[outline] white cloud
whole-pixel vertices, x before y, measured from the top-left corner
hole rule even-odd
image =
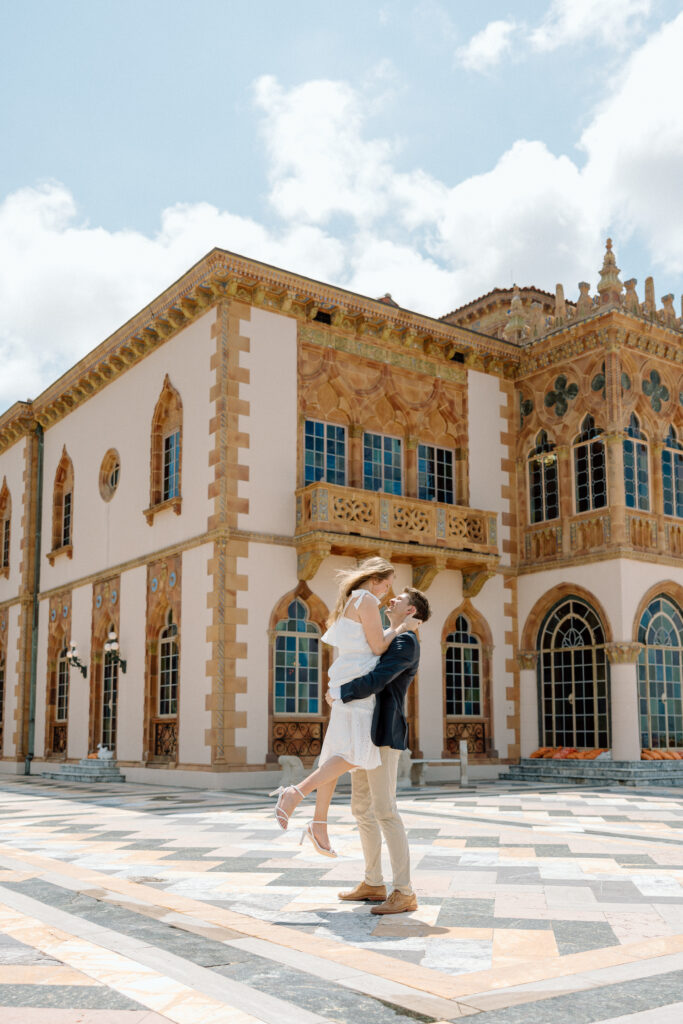
[[[563,46],[590,39],[608,46],[622,47],[633,32],[637,30],[651,11],[653,0],[554,0],[541,24],[531,35],[531,43],[537,50],[551,51]]]
[[[251,220],[220,211],[208,204],[178,205],[161,212],[161,228],[153,238],[134,231],[109,232],[80,222],[74,198],[63,184],[51,183],[35,188],[26,188],[9,195],[0,205],[0,331],[0,410],[18,399],[31,398],[129,318],[212,247],[221,246],[316,277],[335,280],[344,272],[344,252],[341,242],[312,226],[293,224],[276,233]]]
[[[628,62],[616,89],[603,103],[582,136],[581,145],[588,156],[584,177],[589,191],[602,197],[619,233],[624,237],[636,232],[646,239],[654,262],[680,273],[683,269],[683,122],[680,109],[683,92],[683,18],[682,14],[650,37]]]
[[[614,230],[616,246],[634,232],[656,262],[683,273],[683,130],[678,101],[683,92],[683,14],[651,36],[628,60],[580,140],[584,163],[551,152],[541,140],[519,140],[486,172],[451,186],[418,168],[408,172],[397,170],[398,142],[369,135],[366,96],[343,82],[309,82],[287,90],[271,77],[256,83],[255,102],[263,113],[273,220],[268,226],[206,204],[180,204],[160,212],[160,230],[151,237],[135,231],[109,231],[83,222],[67,186],[57,183],[19,190],[0,203],[0,407],[38,392],[151,299],[214,245],[377,297],[388,290],[401,305],[438,316],[494,287],[516,282],[551,289],[561,280],[571,295],[577,280],[595,280],[606,233]]]
[[[562,47],[588,41],[612,48],[622,49],[642,27],[652,8],[652,0],[553,0],[537,28],[515,20],[498,20],[490,22],[455,53],[456,57],[467,70],[486,71],[500,62],[505,55],[511,52],[514,38],[517,53],[524,53],[525,47],[540,52],[550,52]]]
[[[468,43],[457,51],[457,56],[461,64],[468,70],[486,70],[498,63],[503,56],[511,48],[511,37],[518,27],[515,21],[497,20],[487,24],[485,28],[473,36]]]

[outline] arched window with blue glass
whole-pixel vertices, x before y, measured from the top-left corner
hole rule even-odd
[[[605,447],[601,429],[597,427],[592,416],[587,415],[581,425],[581,431],[574,441],[574,475],[576,512],[581,513],[607,506],[607,485]]]
[[[537,434],[535,447],[530,451],[528,458],[529,514],[531,524],[556,519],[559,515],[559,495],[556,444],[549,439],[546,431],[542,430]]]
[[[320,715],[320,630],[317,624],[310,620],[308,607],[303,600],[296,598],[288,605],[287,616],[275,624],[274,659],[274,713],[284,715]]]
[[[644,611],[639,624],[638,641],[644,645],[639,655],[638,666],[639,706],[641,730],[641,744],[644,749],[683,748],[683,710],[682,693],[683,641],[683,616],[679,607],[672,599],[662,594],[653,599]]]
[[[633,413],[630,418],[623,444],[625,503],[627,508],[649,511],[650,507],[649,482],[649,456],[647,439],[640,429],[638,418]]]
[[[664,438],[664,445],[661,456],[663,501],[663,513],[668,516],[683,517],[683,447],[674,428],[670,426]]]

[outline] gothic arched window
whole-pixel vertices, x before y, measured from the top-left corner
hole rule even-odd
[[[554,442],[549,440],[546,432],[541,430],[536,438],[536,445],[530,452],[528,458],[529,492],[529,516],[532,524],[557,518],[559,514],[559,498],[557,460]]]
[[[0,490],[0,575],[9,576],[10,554],[11,518],[11,496],[5,480],[3,480],[2,488]]]
[[[581,426],[581,432],[574,441],[574,473],[576,512],[579,513],[605,507],[607,503],[607,486],[605,448],[601,430],[596,427],[592,416],[586,415]]]
[[[306,603],[297,598],[288,605],[287,618],[276,623],[273,655],[274,659],[274,714],[320,714],[320,628],[310,620]]]
[[[5,660],[4,655],[0,652],[0,758],[3,753],[4,716],[5,700]]]
[[[683,615],[677,605],[665,595],[660,595],[649,603],[640,620],[637,640],[645,646],[639,654],[638,665],[639,703],[642,747],[648,749],[683,748],[683,706],[682,695],[683,645]]]
[[[166,624],[159,635],[159,679],[157,709],[157,714],[161,717],[176,716],[178,704],[179,664],[178,627],[173,621],[172,611],[169,611]]]
[[[56,695],[55,718],[55,723],[65,723],[68,718],[69,678],[69,662],[67,658],[67,648],[65,647],[60,652],[57,665],[57,686]]]
[[[591,748],[609,747],[608,680],[604,627],[594,609],[586,601],[573,597],[563,601],[552,610],[546,619],[540,634],[540,676],[543,736],[543,745]]]
[[[152,523],[157,506],[169,503],[177,515],[181,512],[182,447],[183,417],[182,402],[178,392],[172,385],[167,375],[161,393],[156,405],[152,420],[151,445],[150,507],[145,512],[148,523]]]
[[[109,650],[105,650],[103,661],[102,686],[101,721],[101,744],[114,752],[116,746],[118,697],[119,664],[115,654]],[[116,633],[115,627],[111,624],[107,633]]]
[[[74,483],[74,473],[72,461],[64,448],[56,472],[53,493],[52,538],[52,551],[73,546]]]
[[[663,515],[683,517],[683,445],[679,442],[675,429],[671,426],[664,438],[664,446],[661,457],[663,496]]]
[[[478,638],[470,632],[470,624],[464,616],[459,615],[456,621],[454,630],[445,637],[446,714],[456,716],[482,716],[481,652],[481,644]]]
[[[641,432],[639,422],[633,413],[630,418],[623,445],[625,500],[626,507],[644,511],[648,511],[650,506],[649,493],[649,467],[648,446],[646,438]]]

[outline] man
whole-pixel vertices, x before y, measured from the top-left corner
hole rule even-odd
[[[392,914],[417,910],[417,900],[410,881],[409,848],[406,833],[396,805],[397,770],[401,752],[407,747],[408,729],[405,713],[405,696],[419,666],[420,647],[414,629],[430,617],[430,609],[426,595],[411,586],[390,601],[387,615],[392,628],[405,621],[409,628],[393,640],[373,671],[341,686],[341,701],[346,702],[377,694],[371,733],[373,743],[380,748],[381,765],[373,770],[356,769],[351,773],[352,785],[351,810],[358,824],[365,863],[365,878],[354,890],[338,894],[340,899],[377,902],[370,912],[374,914]],[[382,876],[381,857],[382,834],[387,844],[393,876],[392,890],[388,898]]]

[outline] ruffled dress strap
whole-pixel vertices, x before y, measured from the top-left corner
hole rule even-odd
[[[355,609],[358,609],[363,598],[367,595],[371,597],[376,603],[378,606],[380,603],[380,599],[369,591],[363,588],[352,591],[350,596],[344,608],[344,614],[352,602]]]

